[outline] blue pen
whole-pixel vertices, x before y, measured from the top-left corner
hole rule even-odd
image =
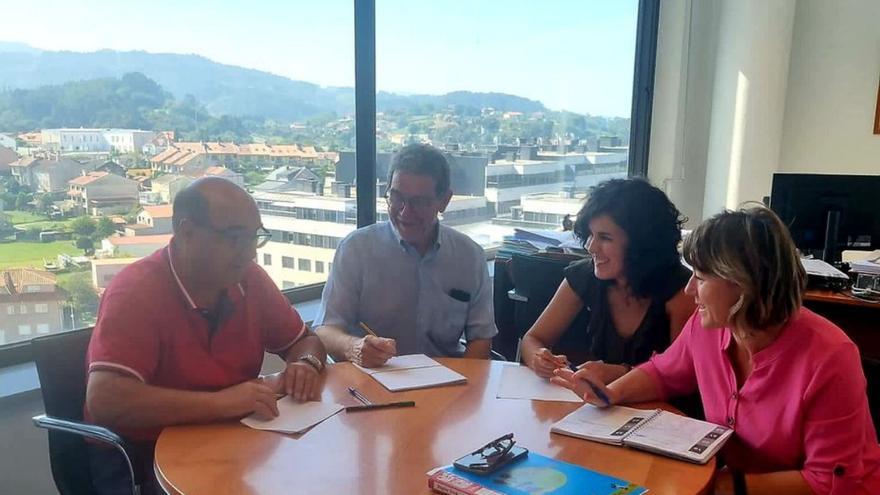
[[[595,395],[608,406],[612,405],[607,395],[597,386],[588,380],[583,380],[586,381]],[[573,372],[579,371],[579,368],[572,363],[567,364]]]

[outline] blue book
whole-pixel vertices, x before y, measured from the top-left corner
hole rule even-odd
[[[636,495],[647,493],[648,489],[623,480],[589,470],[585,468],[529,452],[527,457],[486,475],[472,473],[450,466],[434,469],[429,474],[428,486],[436,492],[453,495],[483,494],[488,495],[570,495]]]

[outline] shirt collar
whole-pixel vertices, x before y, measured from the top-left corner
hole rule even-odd
[[[796,334],[794,323],[800,318],[800,312],[797,312],[783,327],[776,339],[767,347],[754,354],[752,358],[753,369],[757,369],[770,363],[776,359],[782,354],[798,340]],[[730,346],[732,338],[732,330],[725,326],[721,341],[721,350],[726,352]]]
[[[439,219],[435,224],[434,244],[432,246],[432,250],[438,250],[442,244],[444,235],[443,229],[440,228]],[[402,239],[398,230],[392,221],[388,220],[387,222],[394,238],[401,247],[405,249],[408,246],[412,246],[408,242]]]
[[[185,299],[190,309],[198,309],[198,308],[190,294],[182,282],[174,266],[172,253],[173,239],[166,248],[166,256],[168,260],[169,268],[178,287]],[[236,284],[241,296],[245,296],[245,292],[241,283]]]

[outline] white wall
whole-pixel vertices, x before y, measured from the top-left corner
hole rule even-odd
[[[725,207],[734,207],[745,200],[759,200],[769,192],[772,172],[880,173],[880,137],[872,134],[880,68],[880,0],[664,0],[661,10],[649,170],[649,180],[666,191],[675,204],[690,218],[689,227]]]
[[[869,174],[880,174],[880,135],[873,135],[873,125],[880,79],[880,0],[798,0],[795,21],[780,162],[780,170],[790,172],[815,172]]]

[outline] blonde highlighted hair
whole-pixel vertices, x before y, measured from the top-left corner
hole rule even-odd
[[[762,205],[748,205],[736,211],[724,211],[703,222],[683,242],[683,257],[696,271],[732,282],[743,291],[742,307],[731,316],[731,324],[759,331],[787,322],[800,309],[806,287],[807,277],[788,229],[775,213]]]

